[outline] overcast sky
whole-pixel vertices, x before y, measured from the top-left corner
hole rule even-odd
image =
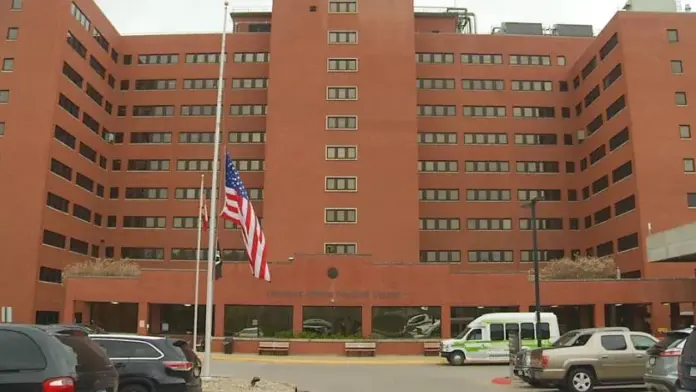
[[[501,21],[520,22],[535,22],[550,25],[558,23],[573,24],[592,24],[597,32],[609,21],[616,11],[622,8],[627,0],[415,0],[415,6],[449,7],[453,6],[466,7],[477,15],[479,33],[487,33],[495,26],[499,26]],[[219,31],[222,27],[222,13],[224,0],[95,0],[118,30],[123,34],[184,33]],[[231,9],[262,8],[271,6],[272,0],[230,0]],[[327,1],[317,0],[318,3]]]

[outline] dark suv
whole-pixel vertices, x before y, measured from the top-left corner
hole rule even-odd
[[[694,329],[686,339],[680,356],[678,362],[678,383],[677,388],[679,392],[696,391],[696,329]]]
[[[106,335],[89,335],[92,340],[105,349],[107,354],[118,370],[120,379],[119,386],[119,392],[202,392],[202,382],[200,378],[201,368],[201,362],[194,352],[190,349],[185,341],[161,337],[120,334],[110,334]]]
[[[42,326],[13,324],[0,324],[0,392],[116,392],[118,388],[118,372],[101,349],[85,335],[64,335]]]

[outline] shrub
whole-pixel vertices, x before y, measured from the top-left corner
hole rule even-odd
[[[138,264],[127,259],[120,260],[106,259],[96,259],[75,263],[70,265],[65,268],[63,273],[64,277],[137,277],[141,274],[141,270]]]
[[[616,278],[616,265],[614,259],[610,257],[604,257],[600,258],[580,256],[575,259],[566,257],[552,261],[539,270],[540,279],[547,280],[586,280]]]

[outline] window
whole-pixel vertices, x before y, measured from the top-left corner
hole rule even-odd
[[[123,216],[123,228],[146,228],[150,229],[157,228],[166,228],[166,217],[158,217],[136,216]]]
[[[468,117],[506,117],[506,106],[463,106],[463,116]]]
[[[544,66],[551,66],[551,56],[533,55],[510,55],[509,60],[510,65],[521,65]]]
[[[461,251],[457,250],[420,250],[420,263],[446,263],[461,262]]]
[[[602,85],[605,90],[609,88],[616,81],[622,76],[622,66],[619,62],[603,79]]]
[[[136,247],[121,247],[121,258],[126,258],[138,260],[164,260],[164,248],[158,248]]]
[[[11,7],[10,5],[11,10],[21,10],[22,8],[22,0],[11,0]]]
[[[69,206],[70,202],[66,199],[60,196],[50,192],[47,192],[47,198],[46,205],[49,207],[62,212],[67,213],[69,212]]]
[[[138,57],[138,65],[158,65],[179,64],[179,54],[139,54]]]
[[[541,249],[537,251],[537,261],[544,262],[561,259],[565,256],[565,251],[561,249]],[[525,262],[531,262],[535,260],[533,260],[534,252],[531,250],[521,250],[520,253],[520,261]]]
[[[420,52],[415,55],[417,63],[426,64],[454,64],[454,53],[444,53],[424,52]]]
[[[616,183],[626,178],[632,174],[632,162],[628,161],[618,167],[612,171],[612,183]]]
[[[513,250],[469,250],[467,256],[467,261],[470,262],[484,263],[497,262],[513,262],[514,254]]]
[[[185,56],[185,62],[195,64],[219,64],[221,59],[220,53],[187,53]],[[227,54],[225,54],[225,63],[227,60]]]
[[[204,90],[217,89],[218,85],[218,79],[184,79],[183,89],[192,89],[196,90],[200,89]]]
[[[338,192],[357,191],[357,177],[325,177],[325,190],[328,191]]]
[[[217,105],[180,105],[180,116],[215,116],[217,112]]]
[[[462,90],[485,91],[502,91],[505,87],[504,80],[500,80],[498,79],[494,80],[470,79],[462,79]]]
[[[328,44],[354,44],[358,42],[358,31],[328,31]]]
[[[66,146],[74,150],[76,147],[76,137],[71,134],[61,127],[56,125],[54,128],[54,138],[62,143]]]
[[[327,61],[327,70],[331,72],[354,72],[358,71],[358,58],[329,58]]]
[[[512,230],[512,220],[508,218],[471,218],[467,220],[467,230],[484,231],[489,231]]]
[[[232,79],[232,89],[266,89],[268,86],[268,78],[240,78],[238,79]]]
[[[686,92],[675,92],[675,104],[679,106],[686,106],[687,104],[687,97]]]
[[[513,107],[513,116],[517,118],[556,118],[555,108],[553,107]]]
[[[71,46],[74,51],[83,58],[86,58],[87,52],[87,50],[85,46],[69,31],[68,30],[67,37],[66,42],[67,42],[69,46]]]
[[[593,165],[606,156],[606,146],[603,144],[598,147],[590,153],[589,157],[589,161],[590,165]]]
[[[440,145],[449,144],[457,144],[457,134],[453,132],[452,133],[438,132],[419,132],[417,138],[418,136],[418,143],[423,144],[442,144]]]
[[[229,132],[228,139],[229,143],[240,144],[254,144],[265,143],[266,139],[266,131],[254,131],[252,132]]]
[[[599,85],[596,85],[591,91],[586,94],[583,101],[585,108],[588,108],[600,95],[600,90]]]
[[[327,116],[326,121],[326,130],[358,130],[358,116]]]
[[[509,172],[510,170],[508,161],[465,161],[465,171],[468,172],[488,173]]]
[[[75,182],[78,186],[90,192],[94,192],[94,180],[83,174],[78,172],[76,175]]]
[[[618,44],[619,42],[618,37],[618,33],[614,33],[600,49],[599,54],[600,60],[604,60],[613,50]]]
[[[212,171],[212,160],[204,159],[192,159],[190,160],[177,160],[177,171]]]
[[[233,62],[238,63],[266,63],[270,61],[270,54],[267,52],[238,52],[233,54]]]
[[[179,135],[179,143],[214,143],[214,132],[180,132]]]
[[[418,161],[418,172],[458,172],[458,161]]]
[[[515,134],[515,145],[558,145],[558,136],[555,134]]]
[[[455,79],[417,79],[416,87],[419,89],[449,90],[455,89]]]
[[[601,344],[604,349],[608,351],[622,351],[627,350],[628,347],[626,343],[625,337],[622,335],[605,335],[601,337]]]
[[[135,90],[141,91],[160,90],[172,90],[176,89],[176,79],[165,79],[161,80],[151,79],[142,79],[140,80],[135,80]]]
[[[464,145],[508,145],[508,135],[504,133],[464,133]]]
[[[180,200],[198,200],[200,197],[200,188],[175,188],[175,199]],[[210,199],[211,195],[211,188],[205,188],[204,191],[205,195],[203,196],[207,199]]]
[[[132,111],[132,115],[135,117],[169,117],[174,116],[174,105],[149,105],[147,106],[133,106]]]
[[[586,126],[587,134],[588,138],[590,136],[599,130],[602,126],[604,123],[603,116],[601,113],[596,117]]]
[[[59,106],[65,110],[74,117],[78,119],[80,115],[80,107],[78,106],[71,100],[62,94],[59,94],[59,98],[58,102]],[[0,103],[4,102],[3,101],[2,96],[2,90],[0,90]]]
[[[611,217],[611,208],[612,207],[608,206],[606,207],[601,209],[595,212],[593,215],[595,225],[598,225],[607,221],[612,218]]]
[[[679,35],[678,30],[674,29],[667,29],[667,38],[668,42],[673,43],[679,42]]]
[[[611,104],[607,107],[606,112],[606,120],[608,121],[617,115],[626,107],[626,103],[625,96],[623,95],[617,99]]]
[[[619,201],[614,204],[614,216],[618,216],[634,210],[636,206],[636,200],[634,195],[625,198]]]
[[[682,74],[683,72],[683,64],[681,60],[671,60],[670,64],[671,66],[671,72],[674,74]]]
[[[9,330],[4,330],[0,332],[0,369],[7,373],[36,372],[47,368],[47,361],[40,348],[30,337],[23,333]]]
[[[559,86],[559,91],[563,92],[567,92],[568,90],[568,82],[566,81],[560,81],[558,82]]]
[[[130,134],[130,144],[167,144],[171,143],[171,132],[134,132]]]
[[[609,180],[607,175],[605,175],[596,180],[592,183],[592,194],[594,195],[608,188],[609,184]]]
[[[680,138],[683,139],[690,139],[691,137],[691,129],[690,125],[689,125],[681,124],[683,125],[679,125],[679,130]]]
[[[14,70],[14,58],[4,58],[2,64],[1,68],[0,70],[4,72],[10,72]]]
[[[168,199],[168,188],[157,188],[135,187],[127,187],[125,190],[125,199],[138,200],[161,200]]]
[[[638,248],[639,244],[638,235],[637,233],[634,233],[621,237],[617,240],[617,252],[620,252],[636,248]]]
[[[460,55],[460,62],[463,64],[475,64],[480,65],[503,64],[503,58],[502,54],[470,54],[464,53]]]
[[[9,27],[7,30],[6,39],[10,41],[18,39],[19,29],[18,27]]]
[[[62,283],[62,270],[58,269],[41,266],[39,272],[39,281],[43,282],[52,283],[58,283],[58,284]],[[0,369],[2,366],[0,364]]]
[[[233,160],[234,165],[240,172],[251,171],[263,171],[265,168],[265,160],[246,159],[244,160]]]
[[[536,230],[563,230],[563,218],[536,218]],[[519,230],[531,230],[534,223],[533,219],[527,218],[519,218]]]
[[[43,236],[42,243],[54,247],[64,249],[66,246],[67,241],[67,237],[61,234],[48,230],[43,230]]]
[[[488,202],[511,201],[511,189],[466,189],[466,197],[467,201],[484,201]]]
[[[233,116],[265,116],[267,113],[267,105],[263,104],[264,105],[258,104],[253,104],[249,105],[230,105],[230,114]]]
[[[419,189],[419,201],[459,201],[459,189]]]
[[[643,351],[647,350],[654,345],[657,341],[649,337],[643,335],[631,334],[631,341],[633,346],[636,350]]]
[[[693,158],[684,158],[683,161],[683,166],[684,172],[688,172],[692,173],[696,171],[696,169]]]
[[[100,127],[100,123],[90,115],[84,111],[82,119],[83,124],[93,131],[94,133],[98,134],[99,132]]]
[[[618,132],[610,138],[609,143],[609,151],[613,151],[617,149],[629,141],[630,135],[628,127],[625,128]]]
[[[553,90],[553,81],[531,80],[511,80],[511,89],[514,91],[529,91],[552,92]]]
[[[72,168],[61,162],[57,160],[52,158],[51,161],[50,170],[55,174],[68,180],[68,181],[72,181],[72,175],[73,171]]]
[[[557,65],[561,66],[565,66],[567,62],[565,56],[557,56]]]
[[[106,77],[106,69],[95,57],[90,55],[90,58],[89,63],[91,68],[103,79]]]
[[[561,201],[561,194],[562,194],[560,189],[518,189],[517,196],[519,201],[530,201],[538,198],[547,201]]]
[[[419,223],[419,229],[422,231],[456,231],[460,230],[460,218],[420,218]]]
[[[325,223],[357,223],[357,209],[353,208],[344,209],[338,208],[325,208]]]
[[[197,249],[189,248],[172,248],[170,255],[171,260],[191,261],[202,260],[207,260],[208,250],[207,248],[201,248],[198,256],[196,253]]]
[[[357,147],[353,146],[326,146],[326,160],[357,160]]]
[[[120,90],[123,91],[128,91],[130,88],[130,80],[121,80],[120,83]]]
[[[569,226],[570,230],[580,230],[579,218],[569,218]]]
[[[327,87],[327,93],[326,100],[358,100],[358,87]]]
[[[598,64],[597,58],[593,57],[586,65],[581,71],[581,75],[583,80],[587,79],[591,73],[595,70]]]
[[[324,245],[324,253],[328,255],[353,255],[357,254],[357,244],[353,243],[330,243]]]
[[[170,164],[169,160],[151,160],[142,159],[138,160],[128,160],[127,167],[127,171],[169,171]]]
[[[92,148],[86,144],[82,142],[80,142],[79,147],[79,152],[82,156],[95,163],[96,163],[97,157],[97,152]]]
[[[357,0],[329,0],[329,13],[353,13],[357,12]]]
[[[516,171],[519,173],[560,173],[560,167],[559,162],[551,161],[516,161]]]
[[[456,116],[456,105],[417,105],[417,115],[423,117],[437,117],[452,116]]]
[[[73,210],[72,215],[77,218],[82,220],[88,223],[91,223],[92,215],[92,211],[89,209],[83,206],[74,203],[73,206]]]

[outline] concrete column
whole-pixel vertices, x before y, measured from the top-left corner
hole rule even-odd
[[[297,336],[301,334],[303,330],[303,306],[300,304],[294,304],[293,307],[293,315],[292,328],[293,336]]]
[[[214,315],[213,332],[213,336],[224,337],[225,335],[225,308],[224,304],[214,304]]]
[[[605,304],[603,303],[598,303],[593,305],[594,315],[594,323],[595,327],[603,327],[607,325],[606,321],[605,308]]]
[[[362,308],[362,336],[365,338],[369,338],[372,333],[372,305],[363,305]]]
[[[148,310],[149,304],[146,302],[138,302],[138,315],[137,320],[138,324],[137,329],[137,333],[144,335],[148,333],[147,326],[149,320],[148,316],[149,308]]]
[[[441,321],[440,319],[441,325],[440,324],[441,331],[441,336],[444,338],[451,338],[451,305],[443,305],[441,308]]]

